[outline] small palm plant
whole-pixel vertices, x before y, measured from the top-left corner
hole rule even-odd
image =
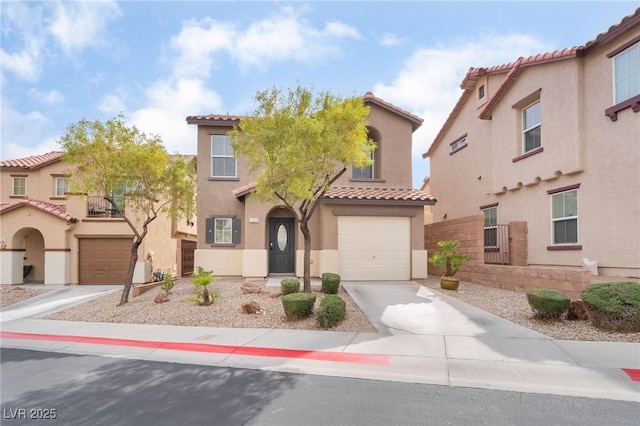
[[[459,241],[452,240],[454,241],[440,241],[436,244],[442,249],[439,253],[436,253],[427,260],[441,269],[442,276],[447,277],[454,277],[458,271],[467,261],[471,259],[471,256],[467,254],[458,253],[457,250],[459,246]]]
[[[211,305],[216,298],[217,298],[217,294],[213,293],[211,296],[209,292],[208,286],[214,279],[212,271],[208,271],[204,270],[201,266],[198,266],[195,273],[192,275],[191,280],[195,287],[196,291],[196,295],[194,301],[199,304],[205,306]]]

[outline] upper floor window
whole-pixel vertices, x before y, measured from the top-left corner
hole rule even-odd
[[[55,180],[55,197],[65,197],[67,192],[69,191],[69,181],[67,177],[56,177]]]
[[[571,190],[562,192],[551,194],[552,215],[551,219],[552,223],[552,244],[557,245],[578,244],[578,203],[577,190]]]
[[[459,138],[450,144],[450,150],[451,148],[450,154],[452,154],[467,146],[467,136],[465,133],[465,135]]]
[[[228,178],[237,176],[237,162],[233,150],[230,137],[223,135],[212,135],[211,140],[211,153],[212,157],[211,166],[211,177],[224,177]]]
[[[12,196],[26,196],[26,176],[15,176],[13,177],[12,178]]]
[[[615,104],[618,104],[640,94],[640,42],[630,47],[613,57],[614,75],[614,90]]]
[[[522,118],[523,126],[523,152],[526,153],[540,147],[541,145],[541,105],[539,100],[533,104],[523,109],[523,120]]]
[[[362,180],[371,179],[375,179],[375,154],[376,148],[370,152],[371,164],[367,166],[358,168],[359,167],[353,167],[353,179],[364,179]]]

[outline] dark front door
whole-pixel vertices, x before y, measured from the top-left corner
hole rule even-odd
[[[288,218],[271,218],[269,224],[269,273],[291,273],[295,272],[294,257],[295,259],[295,224],[294,219]]]

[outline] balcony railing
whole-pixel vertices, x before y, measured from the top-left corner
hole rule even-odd
[[[509,241],[509,225],[493,225],[484,227],[484,260],[485,264],[499,264],[506,265],[510,264]]]
[[[87,205],[88,209],[87,216],[90,217],[101,218],[99,217],[114,218],[121,217],[114,205],[107,200],[103,197],[95,196],[89,196]]]

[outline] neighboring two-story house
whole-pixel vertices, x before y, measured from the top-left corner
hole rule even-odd
[[[404,280],[426,277],[426,252],[424,248],[424,206],[434,204],[435,200],[424,192],[412,189],[411,153],[413,132],[421,126],[422,119],[367,93],[362,99],[370,108],[367,125],[370,137],[377,143],[372,166],[350,169],[335,182],[333,187],[325,196],[310,222],[312,234],[311,276],[319,276],[325,272],[338,272],[344,280]],[[274,274],[303,275],[303,239],[292,213],[282,205],[271,205],[255,199],[252,192],[255,176],[250,175],[245,157],[235,158],[227,132],[240,123],[241,117],[226,115],[187,116],[187,123],[197,125],[198,161],[198,216],[200,220],[195,263],[221,276],[264,277]]]
[[[104,198],[69,194],[68,166],[61,161],[62,151],[0,162],[0,284],[17,284],[28,282],[51,284],[121,284],[125,282],[129,264],[133,234],[128,225]],[[160,215],[149,227],[149,232],[139,249],[139,260],[134,277],[134,283],[149,282],[152,278],[152,271],[158,269],[179,274],[191,273],[193,269],[193,255],[195,248],[195,218],[191,222],[174,220]]]
[[[484,263],[514,264],[509,252],[510,236],[502,234],[503,224],[524,223],[526,247],[519,254],[524,256],[519,265],[581,268],[585,258],[597,262],[600,274],[631,277],[640,277],[640,8],[585,45],[518,59],[512,63],[484,68],[471,68],[462,81],[462,95],[424,157],[430,158],[431,170],[430,181],[431,191],[439,200],[432,208],[434,228],[448,222],[479,215],[484,224]]]

